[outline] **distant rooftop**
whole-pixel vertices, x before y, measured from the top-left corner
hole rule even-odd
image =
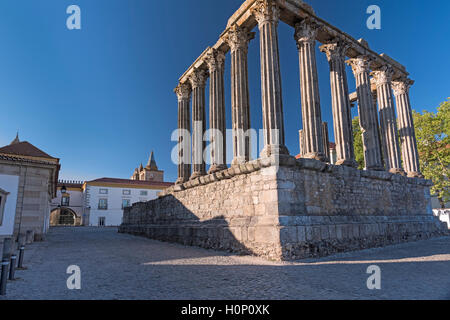
[[[124,184],[146,186],[154,186],[169,187],[173,185],[173,183],[169,182],[161,182],[151,181],[135,180],[125,179],[113,178],[109,178],[105,177],[103,178],[97,179],[89,181],[86,181],[87,184],[91,183],[95,183],[116,184]]]
[[[26,141],[21,142],[17,134],[15,139],[8,145],[0,148],[0,154],[7,155],[21,156],[41,158],[48,159],[56,160],[58,159],[49,155],[43,151]]]

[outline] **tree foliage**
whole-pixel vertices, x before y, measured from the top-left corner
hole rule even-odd
[[[358,169],[364,169],[365,165],[364,158],[363,144],[362,139],[362,134],[358,116],[356,116],[352,121],[353,134],[354,146],[355,160],[357,161],[358,165]]]
[[[418,147],[421,170],[426,179],[432,180],[434,185],[431,189],[431,192],[438,197],[442,207],[444,207],[446,202],[450,202],[450,101],[450,97],[448,100],[440,104],[436,113],[432,112],[424,111],[420,113],[413,111],[414,124]],[[364,169],[364,157],[361,130],[359,123],[359,117],[355,117],[352,121],[355,157],[360,169]]]
[[[450,201],[450,182],[449,178],[450,172],[450,97],[448,100],[440,104],[436,113],[424,111],[420,113],[413,111],[414,123],[420,159],[421,170],[425,178],[433,180],[434,185],[430,191],[437,196],[443,208],[446,202]]]

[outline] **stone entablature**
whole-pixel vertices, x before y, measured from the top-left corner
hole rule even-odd
[[[379,54],[369,48],[366,41],[361,41],[354,38],[317,16],[309,5],[300,0],[277,0],[273,1],[278,5],[280,14],[279,19],[292,27],[301,20],[306,19],[321,26],[320,31],[317,35],[316,40],[322,43],[327,43],[337,37],[350,46],[346,54],[350,58],[355,58],[362,55],[371,57],[374,68],[380,67],[386,64],[391,64],[396,73],[396,77],[409,76],[405,67],[384,53]],[[246,0],[229,20],[227,26],[216,43],[212,46],[207,48],[186,71],[180,78],[178,82],[185,83],[189,77],[189,74],[195,69],[201,68],[205,66],[204,57],[210,49],[219,50],[226,52],[230,49],[226,39],[227,35],[234,26],[242,27],[251,30],[257,26],[257,21],[252,12],[252,8],[261,0]]]

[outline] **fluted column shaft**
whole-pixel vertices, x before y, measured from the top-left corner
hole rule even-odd
[[[203,138],[206,129],[205,108],[205,89],[206,75],[204,70],[198,70],[198,69],[193,72],[189,78],[192,88],[192,152],[193,172],[190,179],[193,179],[206,174],[206,168],[203,154],[205,147],[205,142]]]
[[[250,39],[254,37],[254,33],[251,33],[244,29],[237,26],[233,26],[226,37],[226,41],[230,47],[231,61],[231,92],[232,114],[233,142],[233,156],[232,165],[238,165],[250,160],[250,137],[247,133],[250,128],[250,109],[248,79],[248,43]]]
[[[356,80],[356,84],[357,92],[359,117],[362,135],[365,163],[366,170],[384,170],[382,161],[378,128],[378,119],[376,110],[374,106],[369,76],[370,68],[369,66],[370,62],[368,57],[360,56],[360,57],[348,60],[348,62],[352,67]]]
[[[386,66],[381,69],[377,70],[372,73],[376,81],[377,91],[377,98],[380,117],[380,131],[384,157],[385,167],[389,172],[401,174],[404,173],[401,163],[400,150],[398,142],[398,132],[397,128],[394,104],[392,93],[391,81],[393,73],[392,68]]]
[[[299,54],[300,76],[301,94],[302,116],[304,140],[305,153],[304,157],[324,161],[326,157],[323,143],[321,110],[320,105],[320,99],[316,61],[315,48],[317,30],[317,26],[305,20],[295,25],[295,37]]]
[[[284,126],[280,66],[279,59],[278,36],[277,30],[279,17],[279,9],[275,1],[269,0],[258,0],[252,11],[258,23],[260,35],[261,78],[262,106],[264,137],[264,147],[261,153],[262,158],[274,154],[290,154],[285,145]]]
[[[335,165],[344,165],[354,167],[358,166],[355,160],[353,141],[351,114],[351,109],[345,63],[345,55],[348,45],[338,42],[321,45],[320,50],[326,53],[330,68],[330,78],[332,102],[333,121],[337,160]]]
[[[420,170],[419,157],[412,113],[409,95],[409,88],[415,82],[409,79],[400,79],[392,82],[397,106],[398,120],[398,127],[400,135],[404,168],[409,177],[422,177]]]
[[[210,77],[210,92],[209,97],[210,101],[209,106],[210,122],[211,164],[209,173],[213,173],[227,168],[226,163],[226,129],[225,108],[224,85],[224,66],[225,56],[223,52],[215,50],[211,50],[208,54],[206,60],[208,66]]]
[[[178,184],[188,181],[191,173],[191,146],[190,123],[190,103],[191,89],[189,84],[179,84],[175,89],[178,99],[178,150],[179,148],[178,157],[178,178],[176,182]]]

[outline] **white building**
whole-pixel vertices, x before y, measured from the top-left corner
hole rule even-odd
[[[85,182],[69,181],[59,181],[57,191],[57,197],[52,203],[52,211],[50,219],[51,226],[76,226],[80,225],[89,226],[118,226],[122,223],[123,209],[135,203],[149,201],[157,198],[159,192],[172,185],[172,183],[164,182],[164,171],[158,169],[154,156],[152,152],[145,168],[141,163],[140,167],[135,170],[131,179],[103,178]]]
[[[450,229],[450,209],[433,209],[433,214],[438,217],[441,221],[447,223],[448,228]]]
[[[122,223],[123,209],[137,202],[145,202],[157,198],[157,194],[164,189],[172,185],[172,183],[164,182],[146,181],[122,179],[110,178],[103,178],[86,182],[83,187],[85,215],[89,218],[85,225],[96,226],[118,226]]]
[[[58,181],[56,196],[56,198],[52,200],[50,220],[50,226],[76,226],[83,225],[83,221],[87,219],[85,215],[83,215],[85,211],[83,204],[84,200],[83,190],[84,182],[80,181]]]
[[[19,176],[11,175],[6,175],[0,174],[0,240],[5,237],[9,237],[13,235],[14,229],[14,225],[16,214],[16,207],[18,195],[19,183]]]

